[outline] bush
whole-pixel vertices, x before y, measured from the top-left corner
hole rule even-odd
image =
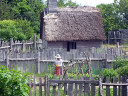
[[[34,35],[34,31],[32,27],[30,25],[32,24],[30,22],[26,20],[22,20],[21,18],[21,20],[17,19],[18,20],[6,20],[0,21],[0,38],[4,40],[5,42],[6,40],[9,41],[11,37],[12,38],[15,40],[19,40],[22,41],[23,40],[27,40],[33,37]]]
[[[125,67],[123,66],[128,65],[128,61],[125,59],[118,57],[114,63],[114,67],[113,65],[114,69],[116,69],[120,67]]]
[[[22,74],[18,71],[12,69],[11,71],[5,67],[3,66],[1,67],[0,68],[0,96],[30,96],[28,95],[29,91],[29,88],[26,84],[27,80],[26,78],[28,77],[27,74],[26,75],[25,73],[23,77]]]
[[[126,65],[117,69],[116,70],[119,75],[124,75],[128,76],[128,65]]]
[[[101,73],[101,74],[104,78],[104,81],[106,81],[106,77],[110,77],[110,81],[113,82],[113,77],[114,77],[118,78],[118,74],[115,70],[111,69],[103,69]]]

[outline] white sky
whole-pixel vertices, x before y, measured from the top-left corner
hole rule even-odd
[[[83,6],[92,6],[96,7],[96,5],[98,5],[102,3],[103,4],[107,4],[114,3],[114,0],[73,0],[71,1],[78,3],[76,4],[81,4]],[[41,0],[44,1],[48,1],[46,0]]]
[[[100,3],[107,4],[114,3],[114,0],[72,0],[72,1],[82,5],[82,6],[86,5],[84,6],[92,6],[96,7],[96,5],[102,4]]]

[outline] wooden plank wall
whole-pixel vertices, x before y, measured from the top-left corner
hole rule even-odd
[[[41,50],[42,44],[40,40],[38,41],[36,41],[36,39],[28,41],[24,41],[20,42],[21,41],[16,41],[14,42],[11,38],[9,42],[0,41],[0,65],[5,65],[9,67],[18,68],[18,70],[22,71],[23,72],[36,72],[40,73],[45,72],[52,72],[54,68],[53,64],[55,59],[55,55],[58,54],[60,54],[66,65],[68,61],[73,60],[81,60],[86,59],[86,57],[92,58],[91,59],[91,63],[92,71],[100,70],[103,68],[110,68],[111,66],[111,62],[112,62],[118,57],[126,58],[127,56],[124,51],[119,48],[120,47],[116,48],[111,47],[109,48],[88,48],[77,50],[72,50],[69,52],[68,53],[66,49],[57,48],[59,49],[49,49],[51,48]],[[71,72],[74,72],[78,70],[80,65],[78,64],[76,64],[73,68],[72,66]],[[86,66],[86,61],[85,63],[85,68]]]
[[[39,72],[37,73],[42,72],[40,73],[47,72],[52,72],[54,68],[53,63],[54,65],[55,56],[56,54],[61,53],[62,58],[64,61],[65,66],[69,60],[84,60],[82,59],[86,60],[86,55],[84,58],[84,51],[83,53],[79,51],[76,52],[76,54],[73,50],[70,54],[69,51],[66,55],[66,52],[60,51],[49,51],[47,50],[43,52],[18,52],[16,51],[8,53],[8,52],[3,53],[2,51],[0,52],[4,55],[0,55],[1,60],[0,60],[1,62],[4,61],[3,63],[0,63],[2,66],[2,64],[7,66],[8,64],[11,68],[12,66],[15,70],[15,68],[19,68],[17,69],[24,72]],[[111,58],[110,54],[108,57],[109,52],[108,54],[103,53],[99,54],[101,53],[97,53],[92,55],[91,54],[90,60],[91,58],[91,67],[93,72],[99,70],[101,70],[103,68],[110,68],[111,66],[111,61],[112,63],[115,59],[116,58]],[[75,71],[79,70],[79,66],[81,65],[77,64],[69,71],[73,72],[77,72]],[[116,57],[118,55],[112,55]],[[85,62],[85,68],[86,66],[86,61]],[[78,57],[80,58],[77,58]]]

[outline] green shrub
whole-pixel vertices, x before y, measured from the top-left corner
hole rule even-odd
[[[114,69],[116,69],[120,67],[125,67],[123,66],[128,65],[128,61],[125,59],[118,57],[114,63],[113,61],[114,66],[113,64]]]
[[[110,81],[112,82],[113,81],[113,77],[114,77],[118,78],[118,74],[115,70],[111,69],[103,69],[101,73],[101,74],[104,78],[104,81],[106,81],[106,77],[110,77]]]
[[[22,41],[23,40],[27,40],[33,37],[34,35],[34,31],[32,27],[30,26],[31,24],[29,21],[20,19],[16,19],[18,20],[6,20],[0,21],[0,38],[4,40],[5,41],[9,41],[11,37],[12,38],[15,40],[19,40]]]
[[[27,80],[26,78],[28,77],[27,74],[26,75],[25,73],[23,77],[22,75],[19,71],[13,70],[10,71],[10,70],[3,66],[1,67],[0,68],[0,96],[29,96],[28,94],[29,92],[29,88],[26,84]]]
[[[117,69],[116,70],[119,75],[124,75],[128,76],[128,65],[126,65]]]

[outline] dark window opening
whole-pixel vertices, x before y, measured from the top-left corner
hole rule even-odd
[[[70,51],[72,49],[76,49],[76,42],[67,42],[67,51]]]

